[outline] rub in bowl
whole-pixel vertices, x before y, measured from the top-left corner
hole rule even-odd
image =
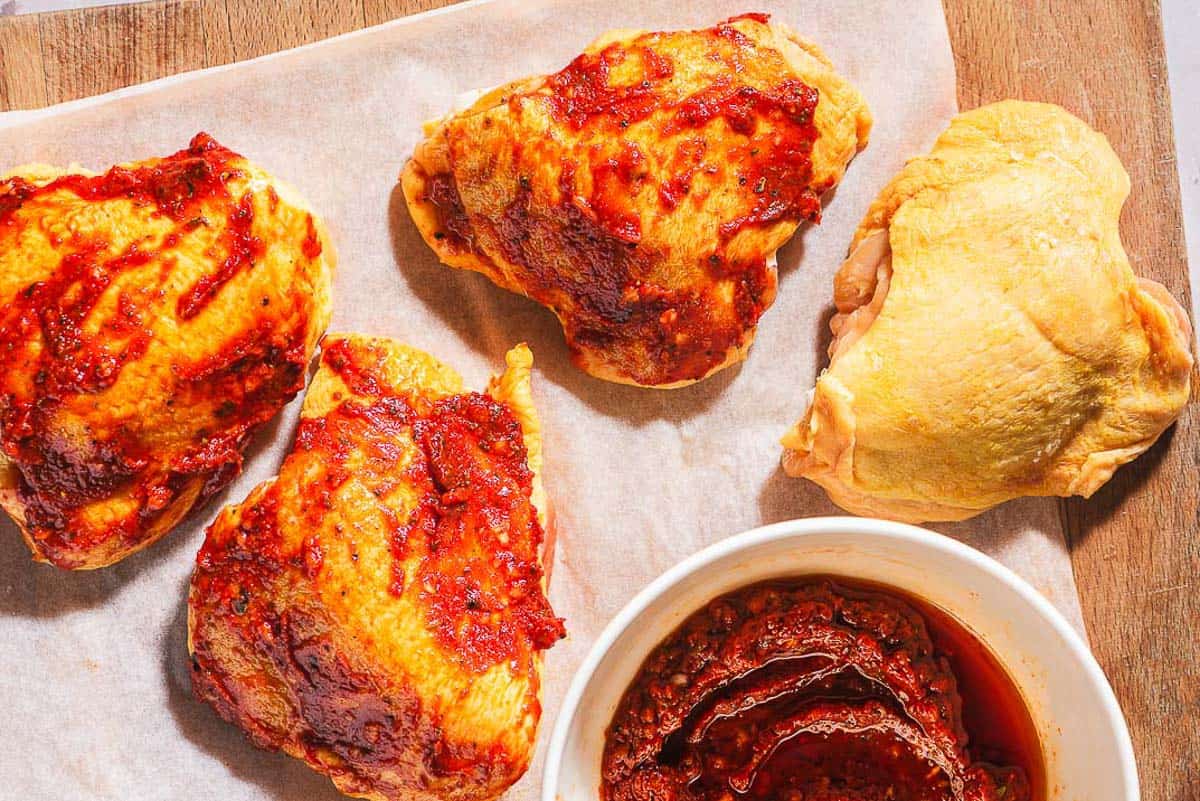
[[[891,588],[915,597],[951,616],[989,648],[1019,690],[1035,726],[1045,768],[1045,798],[1051,801],[1138,801],[1139,789],[1129,733],[1111,689],[1084,642],[1048,602],[1020,578],[990,558],[954,540],[913,526],[861,518],[819,518],[778,523],[729,538],[683,561],[646,587],[606,627],[582,664],[569,689],[551,738],[543,781],[543,801],[599,801],[602,761],[607,729],[620,700],[649,653],[692,614],[716,597],[761,581],[832,575]]]

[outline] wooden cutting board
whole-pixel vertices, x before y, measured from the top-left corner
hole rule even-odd
[[[1112,682],[1131,726],[1146,800],[1153,801],[1200,801],[1200,434],[1200,419],[1194,405],[1158,445],[1115,477],[1094,499],[1060,502],[1060,520],[1068,541],[1092,647]],[[1107,135],[1132,176],[1133,191],[1122,217],[1122,234],[1136,273],[1161,281],[1190,308],[1188,280],[1159,4],[1153,0],[945,0],[947,22],[957,64],[959,105],[965,109],[1008,96],[1061,103]],[[253,57],[446,4],[449,0],[169,0],[161,2],[0,19],[0,110],[38,107],[180,72]]]

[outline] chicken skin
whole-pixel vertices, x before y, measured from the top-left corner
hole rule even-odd
[[[303,386],[306,366],[329,317],[333,249],[320,221],[293,191],[203,133],[188,148],[168,157],[115,166],[103,176],[40,166],[21,168],[0,179],[0,505],[16,520],[36,560],[74,569],[106,566],[155,541],[240,473],[243,450],[253,432],[275,415]]]
[[[330,777],[345,794],[380,800],[490,800],[504,791],[528,768],[540,715],[541,653],[564,634],[544,595],[546,502],[541,483],[541,433],[530,390],[532,358],[524,344],[508,352],[507,369],[483,394],[464,391],[459,375],[427,355],[386,339],[350,335],[326,337],[319,368],[305,399],[295,444],[275,480],[259,485],[242,504],[225,509],[210,528],[197,560],[188,604],[193,691],[262,747],[283,750]]]
[[[872,120],[861,95],[836,72],[819,47],[753,13],[701,30],[654,33],[621,30],[605,34],[560,72],[517,81],[487,92],[467,109],[430,124],[400,180],[416,228],[445,265],[480,272],[498,285],[551,308],[561,322],[573,362],[590,374],[610,381],[664,388],[692,383],[745,358],[761,315],[774,301],[777,281],[774,255],[803,221],[819,221],[822,194],[839,182],[848,163],[865,145]]]
[[[1147,450],[1180,413],[1190,396],[1191,329],[1184,311],[1161,285],[1134,276],[1120,241],[1117,220],[1130,188],[1128,176],[1105,138],[1058,106],[1007,100],[956,116],[928,156],[913,159],[875,200],[852,241],[851,254],[836,276],[831,363],[818,379],[806,416],[784,437],[786,471],[821,483],[835,503],[852,512],[912,522],[961,520],[1018,496],[1091,496],[1122,465]]]

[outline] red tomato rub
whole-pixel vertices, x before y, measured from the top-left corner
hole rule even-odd
[[[906,600],[877,588],[854,588],[827,580],[761,583],[718,598],[691,616],[650,654],[625,694],[607,732],[601,793],[603,801],[832,800],[957,801],[1032,801],[1030,774],[1040,779],[1041,759],[1023,703],[1006,676],[977,676],[973,650],[947,633],[941,615],[935,632]],[[963,720],[974,723],[975,711],[963,706],[1016,703],[1027,728],[1007,730],[992,712],[976,746]],[[961,696],[955,668],[972,668],[962,679],[972,688],[987,687],[993,697]],[[1017,766],[1001,767],[978,760],[980,756],[1015,761]]]

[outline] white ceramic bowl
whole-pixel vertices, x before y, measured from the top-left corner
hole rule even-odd
[[[621,696],[649,651],[694,611],[718,595],[761,580],[810,574],[833,574],[887,584],[919,596],[951,614],[986,643],[1008,671],[1027,702],[1042,742],[1049,801],[1139,801],[1139,786],[1129,733],[1113,692],[1085,643],[1049,602],[1015,574],[987,556],[952,539],[917,527],[871,519],[839,517],[795,520],[755,529],[719,542],[676,565],[640,592],[605,628],[572,681],[552,734],[543,780],[542,801],[597,801],[605,731]]]

